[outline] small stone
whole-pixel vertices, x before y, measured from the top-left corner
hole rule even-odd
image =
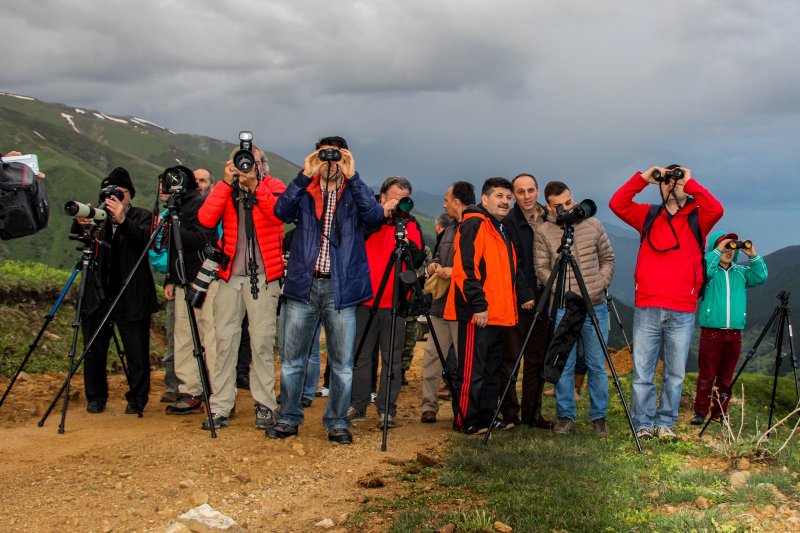
[[[242,483],[249,483],[252,479],[248,474],[244,473],[237,473],[234,477],[239,481]]]
[[[101,533],[112,533],[113,531],[113,526],[109,523],[104,521],[101,527]]]
[[[433,467],[439,464],[437,460],[427,455],[421,453],[417,453],[416,460],[419,464],[425,467]]]
[[[223,484],[227,484],[231,482],[231,478],[229,476],[225,475],[223,477],[222,475],[221,481]]]
[[[670,515],[675,514],[676,510],[676,507],[672,506],[666,506],[665,509],[666,514]]]
[[[780,491],[774,484],[768,483],[759,483],[756,487],[769,491],[772,495],[773,499],[780,502],[786,501],[786,496],[782,493]]]
[[[128,493],[128,498],[132,500],[141,500],[145,498],[146,494],[139,492],[133,492],[129,494]]]
[[[175,522],[166,529],[164,533],[192,533],[188,526],[180,522]]]
[[[332,519],[328,518],[326,518],[314,524],[316,528],[317,527],[323,528],[325,529],[329,529],[335,526],[335,524]]]
[[[194,488],[196,487],[196,483],[192,480],[191,479],[187,479],[180,482],[179,483],[179,488],[183,489],[190,488]]]
[[[307,454],[306,453],[304,450],[300,449],[296,451],[296,453],[299,457],[303,457]]]
[[[748,470],[751,468],[751,464],[749,460],[745,458],[740,458],[737,462],[737,468],[740,470]]]
[[[17,379],[19,382],[23,382],[30,381],[31,379],[31,375],[26,372],[22,371],[23,372],[20,372]]]
[[[389,457],[390,458],[386,458],[381,462],[395,466],[402,466],[407,462],[404,460],[399,458]]]
[[[385,486],[384,480],[378,476],[368,476],[363,478],[358,481],[358,484],[365,488],[380,488]]]
[[[207,504],[203,504],[188,511],[180,516],[179,520],[183,523],[188,526],[191,531],[212,532],[237,532],[242,530],[239,524],[229,517],[215,510]]]
[[[700,496],[695,500],[695,505],[700,509],[705,510],[710,509],[711,505],[710,501],[706,498],[702,496]]]
[[[651,491],[653,492],[648,493],[648,498],[652,499],[650,500],[655,500],[660,498],[660,492],[657,490]]]
[[[208,494],[201,491],[193,492],[191,499],[193,505],[197,506],[201,506],[208,503],[209,499]]]
[[[131,476],[133,472],[127,471],[126,472],[122,472],[118,473],[118,477],[123,478],[127,478]]]
[[[455,533],[456,527],[456,525],[452,523],[448,523],[437,530],[437,533]]]
[[[734,488],[740,488],[745,486],[751,476],[751,472],[747,471],[736,471],[731,474],[729,479],[730,485]]]
[[[302,450],[304,446],[303,445],[302,443],[293,443],[292,445],[292,449],[296,451],[301,450]]]
[[[493,530],[499,533],[510,533],[514,530],[513,529],[512,527],[504,523],[499,521],[495,521],[493,525]]]

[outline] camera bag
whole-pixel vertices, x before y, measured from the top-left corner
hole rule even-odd
[[[546,355],[541,376],[543,380],[554,384],[558,382],[566,365],[568,357],[579,336],[587,314],[587,307],[582,297],[570,291],[565,294],[565,311],[555,331]]]
[[[36,176],[31,168],[23,163],[13,162],[3,162],[0,157],[0,239],[7,240],[31,235],[47,227],[49,219],[49,205],[44,185]]]

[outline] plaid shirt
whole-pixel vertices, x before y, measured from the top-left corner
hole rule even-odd
[[[330,241],[329,237],[332,230],[336,203],[338,195],[338,187],[336,188],[322,191],[324,207],[321,220],[322,224],[320,251],[315,266],[315,270],[322,273],[331,273]]]

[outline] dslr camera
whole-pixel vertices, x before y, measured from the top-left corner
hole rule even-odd
[[[684,171],[677,165],[670,165],[666,173],[662,173],[661,171],[657,169],[653,171],[652,176],[654,180],[660,183],[668,183],[672,180],[676,181],[676,182],[684,177]]]
[[[64,206],[64,210],[65,214],[71,217],[79,217],[92,219],[96,222],[103,222],[107,217],[107,213],[105,209],[107,200],[112,197],[118,198],[116,200],[122,201],[124,197],[122,190],[116,185],[109,185],[102,189],[99,196],[100,205],[97,208],[90,205],[74,201],[67,201]]]
[[[219,275],[219,267],[226,269],[231,259],[220,249],[212,244],[207,244],[203,251],[205,258],[195,279],[187,290],[187,299],[192,306],[198,309],[202,307],[210,285]]]
[[[176,166],[165,169],[161,176],[161,190],[165,193],[178,194],[182,194],[187,190],[188,186],[189,180],[194,180],[194,176],[187,173],[188,168]]]
[[[251,171],[255,165],[255,158],[253,152],[253,134],[249,131],[241,131],[239,134],[240,148],[233,156],[232,158],[234,165],[240,172],[247,173]]]
[[[590,218],[596,213],[597,209],[595,202],[590,199],[586,199],[568,210],[564,210],[561,206],[558,206],[557,213],[556,224],[561,225],[572,225],[584,219]]]

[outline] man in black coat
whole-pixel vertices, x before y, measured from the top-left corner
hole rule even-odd
[[[535,326],[523,357],[522,401],[520,406],[515,387],[510,388],[501,407],[502,420],[501,427],[522,424],[548,429],[552,429],[553,423],[543,418],[541,414],[541,403],[543,382],[540,376],[547,347],[550,321],[547,313],[542,313]],[[537,202],[539,189],[535,177],[531,174],[523,173],[515,177],[512,181],[515,204],[505,222],[515,247],[518,252],[519,270],[526,285],[534,293],[537,305],[539,298],[538,283],[533,262],[534,234],[537,227],[547,219],[547,210]],[[501,392],[510,377],[526,335],[532,323],[535,309],[527,310],[520,306],[518,310],[519,318],[517,325],[506,330],[504,344],[505,348],[501,365]],[[519,415],[521,409],[521,420]]]
[[[152,217],[149,211],[130,205],[136,191],[127,170],[118,166],[101,183],[101,198],[108,197],[105,201],[105,210],[108,216],[97,231],[99,240],[108,245],[96,246],[96,268],[89,272],[82,314],[82,328],[85,342],[101,324],[110,304],[120,291],[123,282],[132,271],[150,238]],[[88,413],[102,413],[108,400],[107,366],[107,352],[113,329],[113,323],[117,325],[127,359],[130,389],[125,395],[127,401],[126,414],[133,414],[147,405],[150,383],[149,345],[151,316],[158,308],[154,282],[148,261],[142,260],[106,324],[87,353],[84,362],[84,382]],[[89,219],[77,217],[73,232],[81,231],[80,225],[85,227],[94,223]],[[116,186],[120,198],[110,193],[109,186]]]

